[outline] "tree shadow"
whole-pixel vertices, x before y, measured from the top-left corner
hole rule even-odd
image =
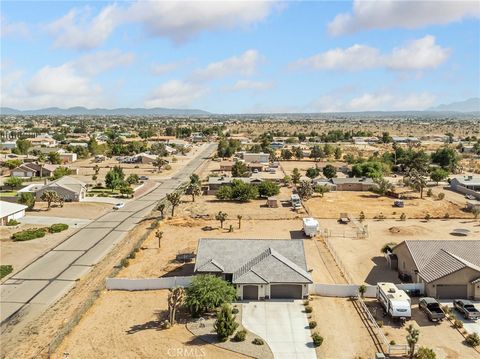
[[[156,317],[156,319],[155,320],[151,320],[145,323],[133,325],[125,332],[130,335],[133,334],[146,330],[164,330],[161,326],[161,322],[168,319],[168,310],[160,310],[162,311],[157,311],[154,313]]]

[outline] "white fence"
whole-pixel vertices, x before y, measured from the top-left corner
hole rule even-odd
[[[312,294],[329,297],[353,297],[359,295],[358,289],[360,285],[350,284],[327,284],[315,283],[310,285],[309,289],[309,293]],[[424,293],[424,283],[409,283],[407,284],[396,284],[397,288],[403,290],[420,290],[420,294]],[[376,297],[376,285],[366,285],[366,291],[364,296],[372,298]]]
[[[159,278],[137,279],[115,278],[106,278],[106,288],[109,290],[126,290],[130,291],[145,290],[152,290],[173,288],[178,286],[183,287],[187,286],[191,283],[193,276],[186,276],[182,277],[171,277]]]

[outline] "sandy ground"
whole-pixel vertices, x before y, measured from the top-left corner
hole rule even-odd
[[[330,240],[336,253],[355,282],[359,283],[366,282],[374,285],[379,281],[393,281],[398,282],[397,273],[386,268],[386,262],[380,251],[383,245],[391,242],[399,243],[404,240],[459,239],[459,237],[449,234],[454,228],[465,228],[470,230],[471,234],[461,239],[478,239],[480,235],[480,222],[471,220],[451,220],[432,220],[428,222],[420,220],[408,220],[404,222],[397,220],[387,220],[383,221],[367,220],[363,223],[368,226],[369,238],[364,240],[340,237],[343,233],[350,234],[354,231],[348,226],[338,224],[335,220],[320,220],[321,226],[331,230],[339,237],[331,237]]]
[[[387,318],[383,317],[383,311],[375,301],[371,300],[367,301],[367,305],[379,309],[371,311],[376,319],[382,320],[384,324],[382,328],[387,339],[395,341],[398,345],[406,343],[406,328],[410,323],[420,330],[420,338],[418,344],[420,346],[425,346],[433,349],[437,355],[437,359],[457,359],[478,358],[480,355],[471,348],[463,343],[464,337],[452,327],[449,321],[446,320],[438,324],[429,321],[423,312],[419,311],[416,299],[414,297],[412,308],[412,320],[408,321],[402,328],[397,322],[393,322]]]
[[[313,307],[312,320],[317,321],[317,326],[314,330],[324,337],[324,341],[321,347],[317,348],[317,357],[328,359],[349,359],[372,358],[376,350],[373,341],[352,304],[348,298],[343,298],[323,297],[313,296],[309,303]],[[355,333],[351,336],[347,333]]]
[[[245,356],[222,349],[205,343],[194,337],[182,323],[168,330],[160,330],[159,325],[159,318],[167,309],[168,290],[160,290],[158,291],[132,292],[122,292],[118,291],[104,292],[78,325],[57,350],[58,354],[68,352],[71,358],[152,358],[187,357],[202,357],[215,359],[232,358],[246,358]]]
[[[407,192],[413,199],[404,199],[405,208],[400,208],[392,207],[395,199],[383,196],[379,196],[373,193],[367,191],[363,192],[349,191],[338,191],[326,193],[323,198],[317,196],[312,198],[304,203],[314,217],[323,218],[339,218],[340,213],[344,212],[348,213],[355,218],[359,217],[362,210],[367,218],[373,218],[381,213],[387,218],[394,218],[399,219],[401,214],[405,213],[408,218],[425,218],[427,212],[433,218],[443,218],[447,212],[451,218],[472,218],[471,214],[463,211],[460,206],[446,200],[436,200],[430,197],[419,198],[419,194],[415,192]]]
[[[35,205],[34,210],[27,212],[30,216],[39,216],[58,217],[73,218],[94,219],[112,209],[112,205],[108,203],[90,202],[65,202],[63,207],[54,205],[47,211],[47,203],[39,201]]]

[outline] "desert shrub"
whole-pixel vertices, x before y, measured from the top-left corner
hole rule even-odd
[[[406,214],[404,213],[403,212],[400,216],[400,220],[402,221],[406,221]]]
[[[310,321],[309,323],[309,327],[310,329],[314,329],[317,325],[317,322],[315,321]]]
[[[129,265],[129,260],[127,258],[123,258],[125,259],[122,259],[120,264],[121,264],[122,267],[128,267]]]
[[[50,232],[53,233],[58,233],[68,229],[69,227],[67,224],[59,223],[55,224],[52,224],[49,228]]]
[[[305,300],[303,303],[304,306],[308,306],[309,304],[309,300]]]
[[[7,223],[6,225],[9,226],[15,226],[21,223],[13,219],[10,219]]]
[[[253,344],[258,345],[264,345],[264,341],[263,340],[259,338],[255,338],[252,342]]]
[[[313,312],[313,308],[310,306],[305,306],[305,313],[311,313]]]
[[[377,320],[377,325],[381,328],[382,328],[384,323],[383,322],[382,320]]]
[[[454,328],[460,329],[458,328],[463,328],[463,322],[461,320],[455,319],[453,323]]]
[[[389,344],[392,345],[396,345],[396,342],[393,340],[391,340]]]
[[[431,188],[429,189],[428,189],[426,194],[427,194],[428,197],[431,197],[433,194],[433,192]]]
[[[318,347],[322,345],[323,341],[324,340],[322,336],[316,332],[312,334],[312,338],[314,345],[314,346]]]
[[[132,251],[129,255],[128,259],[129,258],[130,259],[134,259],[136,256],[136,252],[134,251]]]
[[[441,192],[442,193],[439,193],[437,197],[439,200],[443,200],[445,197],[445,193]]]
[[[449,213],[447,211],[444,216],[444,219],[449,219],[450,217]]]
[[[172,169],[171,165],[167,165],[163,168],[166,170],[167,170],[167,171]]]
[[[232,314],[238,314],[239,313],[239,309],[235,307],[233,308],[232,309]]]
[[[6,276],[12,272],[13,270],[13,266],[11,265],[0,265],[0,279]]]
[[[477,333],[473,333],[468,335],[467,335],[466,339],[466,343],[471,346],[474,347],[476,347],[480,345],[480,338],[478,334]]]
[[[29,229],[12,234],[11,239],[15,241],[25,241],[34,239],[44,237],[46,233],[45,229]]]
[[[425,347],[420,347],[415,355],[415,358],[418,359],[434,359],[436,358],[436,354],[435,353],[432,349]]]
[[[238,331],[237,331],[233,339],[234,341],[239,342],[245,341],[246,337],[246,331],[244,330],[240,330]]]
[[[431,216],[428,212],[425,216],[425,220],[428,221],[431,219]]]

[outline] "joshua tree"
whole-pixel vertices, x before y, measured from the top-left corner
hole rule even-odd
[[[160,203],[157,208],[158,211],[160,211],[161,217],[164,218],[164,214],[165,208],[166,207],[165,203]]]
[[[365,216],[364,212],[362,211],[361,210],[359,217],[359,221],[362,222],[364,221],[366,217]]]
[[[291,179],[294,184],[298,184],[300,181],[301,175],[298,169],[299,168],[294,168],[292,174]]]
[[[52,202],[59,202],[60,200],[60,198],[56,192],[52,191],[45,191],[41,196],[41,200],[46,201],[47,203],[47,209],[48,211],[51,207]]]
[[[476,207],[472,209],[472,213],[476,221],[477,218],[478,220],[478,218],[480,214],[480,208]]]
[[[187,189],[187,193],[189,193],[192,197],[192,202],[195,202],[195,197],[201,195],[201,186],[199,182],[192,182],[188,185]]]
[[[169,321],[171,326],[172,326],[176,323],[175,317],[176,311],[183,303],[185,296],[185,290],[180,287],[177,287],[169,289],[168,303],[169,315]]]
[[[223,230],[223,224],[226,219],[228,216],[228,214],[224,212],[220,211],[219,211],[217,215],[216,214],[215,219],[220,221],[221,227]]]
[[[413,359],[415,352],[415,346],[418,342],[420,333],[418,329],[414,328],[412,324],[410,324],[406,329],[408,333],[406,337],[407,342],[409,346],[409,359]]]
[[[241,215],[237,215],[238,223],[238,228],[241,229],[241,225],[243,216]]]
[[[167,199],[170,203],[172,207],[171,211],[171,215],[173,218],[175,209],[181,202],[181,196],[179,192],[172,192],[174,193],[167,194]]]
[[[362,299],[363,299],[367,289],[366,285],[360,285],[358,289],[358,291]]]
[[[157,230],[155,236],[157,237],[158,241],[158,246],[160,249],[161,245],[161,240],[163,237],[163,231]]]

